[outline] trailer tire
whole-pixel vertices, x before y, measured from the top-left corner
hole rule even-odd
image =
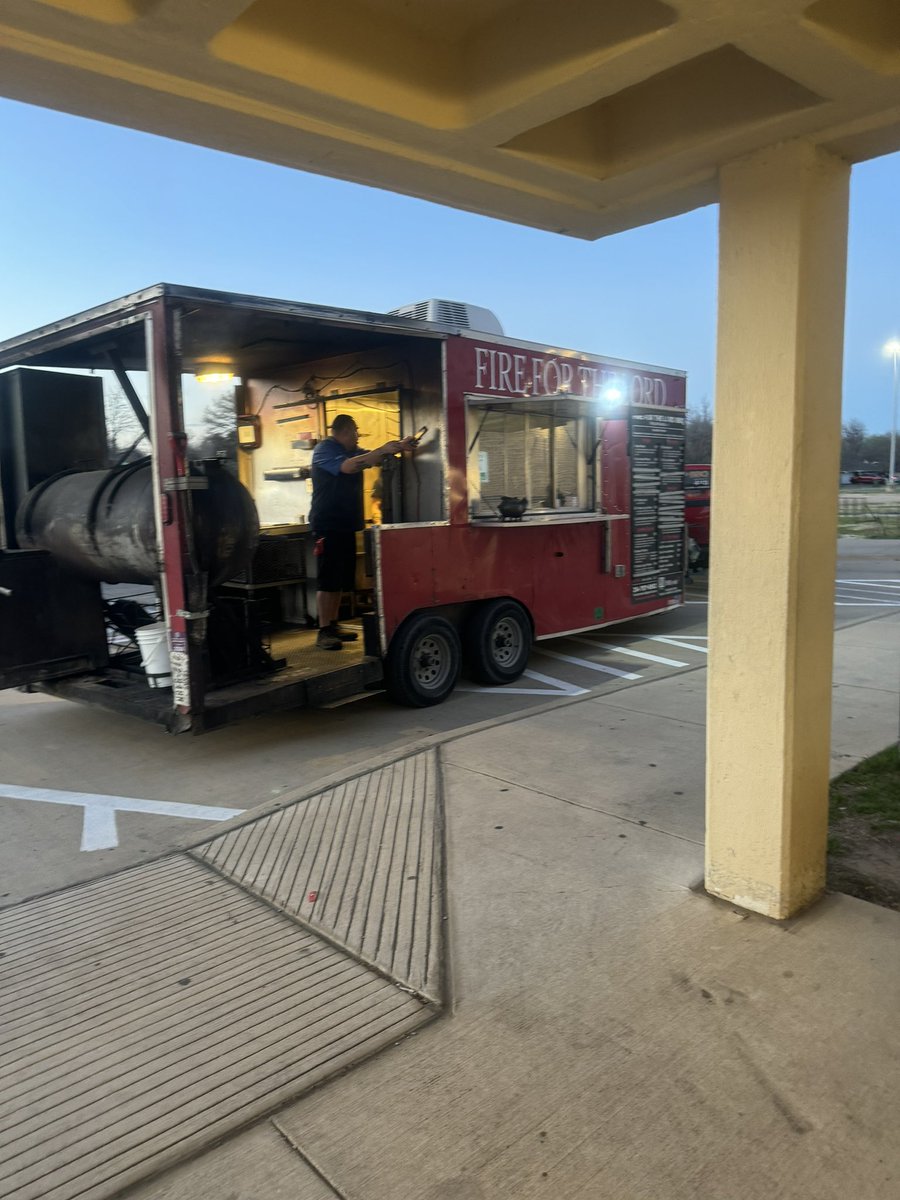
[[[515,681],[526,669],[533,641],[531,622],[527,612],[517,601],[502,599],[484,602],[476,608],[465,629],[465,649],[468,671],[471,678],[482,684],[501,685]]]
[[[393,637],[388,652],[385,667],[385,680],[387,693],[394,702],[410,707],[426,707],[442,703],[453,690],[459,678],[462,657],[460,638],[454,626],[444,618],[424,612],[410,617]]]

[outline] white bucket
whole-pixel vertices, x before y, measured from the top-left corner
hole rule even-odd
[[[135,629],[136,638],[141,654],[142,665],[145,672],[149,686],[153,688],[171,688],[172,682],[166,624],[162,621]]]

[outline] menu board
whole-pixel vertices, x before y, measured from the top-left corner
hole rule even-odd
[[[636,602],[681,595],[684,581],[684,524],[685,520],[684,467],[686,415],[684,410],[635,405],[630,410],[632,533],[632,600]]]

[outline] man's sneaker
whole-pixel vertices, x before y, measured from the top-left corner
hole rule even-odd
[[[333,651],[342,649],[342,641],[332,627],[323,627],[318,632],[316,642],[316,646],[320,649]]]
[[[346,630],[336,625],[330,627],[330,632],[342,642],[352,642],[358,640],[358,633],[351,630]]]

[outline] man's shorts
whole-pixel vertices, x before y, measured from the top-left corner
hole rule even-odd
[[[356,569],[356,533],[352,531],[339,531],[316,535],[317,590],[327,592],[351,591],[355,587]]]

